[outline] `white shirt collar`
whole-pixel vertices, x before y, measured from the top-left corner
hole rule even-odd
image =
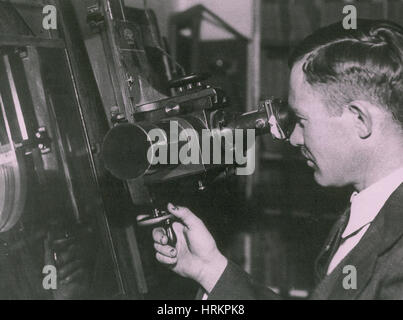
[[[403,182],[403,167],[394,171],[390,174],[358,193],[354,192],[351,197],[351,211],[349,221],[346,228],[342,234],[342,238],[345,238],[359,229],[373,221],[390,196]]]

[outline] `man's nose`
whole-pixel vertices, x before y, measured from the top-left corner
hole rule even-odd
[[[293,145],[295,148],[304,144],[302,131],[300,127],[297,124],[292,132],[289,140],[291,145]]]

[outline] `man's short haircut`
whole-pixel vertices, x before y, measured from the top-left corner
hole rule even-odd
[[[365,100],[387,110],[392,114],[393,118],[403,125],[403,28],[397,24],[383,20],[375,20],[357,19],[357,29],[344,30],[341,22],[335,23],[318,30],[303,40],[290,56],[289,63],[290,68],[299,61],[303,61],[303,71],[307,82],[316,90],[320,90],[332,114],[341,114],[342,107],[354,100]]]

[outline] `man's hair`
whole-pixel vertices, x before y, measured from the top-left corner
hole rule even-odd
[[[397,24],[383,20],[375,20],[357,19],[357,29],[344,30],[341,22],[336,23],[320,29],[303,40],[293,52],[289,59],[290,68],[299,61],[303,61],[303,70],[306,81],[315,89],[320,91],[333,114],[341,114],[342,107],[354,100],[365,100],[391,112],[393,118],[403,125],[403,28]]]

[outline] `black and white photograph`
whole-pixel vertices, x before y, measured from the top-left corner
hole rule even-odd
[[[0,300],[119,300],[142,301],[149,319],[174,319],[230,316],[245,319],[251,318],[251,300],[403,300],[403,0],[0,0]]]

